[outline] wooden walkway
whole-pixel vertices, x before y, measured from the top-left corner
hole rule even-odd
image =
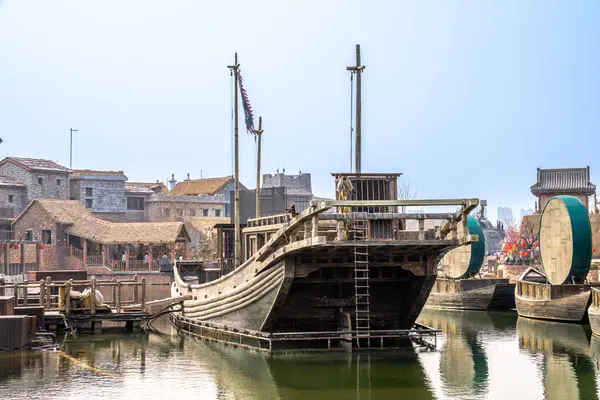
[[[133,279],[124,280],[98,281],[94,276],[89,280],[53,281],[49,278],[35,282],[28,282],[5,284],[0,283],[0,295],[14,296],[14,304],[16,308],[29,309],[40,314],[39,308],[43,308],[45,328],[54,331],[66,328],[72,328],[83,330],[102,331],[102,322],[124,323],[127,328],[135,329],[139,328],[141,323],[187,300],[191,299],[191,295],[147,301],[146,288],[146,279],[135,276]],[[95,295],[100,288],[110,289],[111,296],[100,304]]]

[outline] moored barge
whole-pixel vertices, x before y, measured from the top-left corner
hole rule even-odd
[[[586,312],[591,302],[591,288],[600,286],[598,283],[587,283],[586,278],[590,267],[592,254],[592,235],[587,210],[580,200],[572,196],[556,196],[549,200],[542,213],[540,221],[540,253],[543,271],[530,268],[521,275],[517,282],[515,297],[516,306],[519,316],[542,319],[573,322],[583,322],[587,316]]]

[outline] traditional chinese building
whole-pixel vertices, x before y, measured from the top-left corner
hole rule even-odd
[[[589,197],[596,193],[596,185],[591,182],[590,177],[590,167],[585,168],[544,169],[537,168],[537,182],[531,188],[532,194],[537,197],[536,208],[536,213],[540,213],[550,198],[559,195],[570,195],[579,198],[588,210]]]
[[[172,261],[177,256],[187,257],[189,237],[183,222],[151,222],[117,223],[104,220],[96,217],[79,200],[59,200],[37,199],[29,204],[13,223],[13,228],[16,238],[29,241],[40,241],[46,245],[46,249],[53,252],[54,264],[57,269],[84,269],[89,266],[104,266],[114,270],[157,270],[159,258],[167,258]]]

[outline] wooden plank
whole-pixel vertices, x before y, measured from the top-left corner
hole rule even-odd
[[[311,201],[311,205],[320,206],[325,205],[331,207],[380,207],[413,206],[417,207],[424,206],[462,206],[470,211],[479,204],[479,199],[474,198],[472,199],[436,199],[414,200],[354,200],[340,201],[336,200],[332,201]]]

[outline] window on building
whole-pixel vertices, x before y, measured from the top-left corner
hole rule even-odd
[[[28,230],[27,232],[26,230],[25,239],[27,241],[33,241],[33,232],[32,230]]]
[[[38,183],[39,185],[43,185],[43,179],[42,177],[38,177]]]
[[[208,209],[204,209],[202,210],[203,214],[204,217],[208,217],[209,213],[209,210]]]
[[[61,186],[62,180],[60,179],[56,179],[56,184],[57,186]]]
[[[183,209],[176,209],[176,213],[177,217],[182,217],[183,215]]]
[[[93,208],[93,199],[87,199],[86,198],[85,203],[86,208],[90,209]]]
[[[217,210],[219,209],[215,210],[215,217],[220,217],[221,215],[221,210]]]
[[[85,188],[85,193],[86,197],[93,197],[93,188],[87,187],[89,188]]]
[[[52,240],[52,231],[50,230],[42,230],[42,243],[47,244],[51,244]]]
[[[142,197],[127,197],[127,209],[130,210],[144,210],[145,208],[145,204],[144,200],[146,200]]]
[[[163,212],[164,216],[168,218],[169,216],[170,218],[170,209],[166,208],[162,210],[164,211]]]
[[[14,201],[14,195],[8,195],[8,201],[9,203],[13,203]]]
[[[196,216],[196,210],[194,209],[190,209],[189,211],[189,215],[192,216]]]

